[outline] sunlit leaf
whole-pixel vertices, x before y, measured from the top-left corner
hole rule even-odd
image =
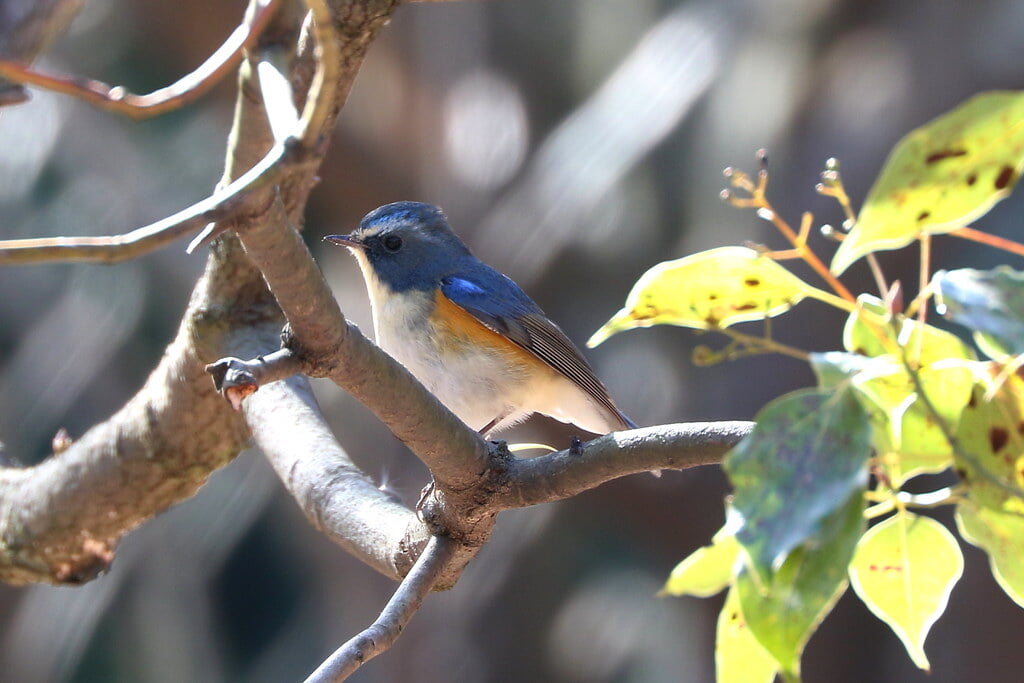
[[[784,313],[805,297],[812,288],[767,256],[746,247],[721,247],[656,265],[640,278],[628,296],[624,307],[593,335],[587,343],[592,348],[612,335],[624,330],[661,324],[667,324],[706,329],[722,328],[739,322],[757,320]]]
[[[736,564],[741,548],[733,533],[717,534],[711,545],[700,548],[677,565],[660,593],[675,596],[690,595],[698,597],[709,597],[718,593],[730,585],[734,578]]]
[[[823,390],[835,389],[845,383],[849,383],[856,374],[863,370],[871,363],[872,359],[856,354],[836,351],[820,353],[811,353],[809,359],[812,368],[818,380],[818,387]]]
[[[968,328],[973,332],[984,335],[979,344],[985,352],[994,357],[1000,357],[1024,353],[1024,274],[1004,266],[988,271],[965,269],[937,272],[933,279],[941,305],[940,310],[952,320]]]
[[[914,382],[902,362],[887,356],[879,356],[866,365],[853,379],[853,386],[864,400],[875,428],[873,443],[893,482],[897,484],[920,473],[942,471],[952,464],[953,448],[946,434],[956,432],[963,411],[970,400],[976,377],[976,362],[953,359],[936,362],[918,369],[918,379],[927,399],[921,397]],[[935,413],[942,421],[941,425],[936,419]]]
[[[856,299],[861,312],[851,313],[846,322],[843,333],[843,346],[849,352],[871,357],[897,353],[900,347],[905,347],[918,363],[925,365],[944,359],[954,358],[969,360],[976,358],[970,348],[954,334],[930,325],[921,325],[917,320],[902,318],[896,328],[886,321],[884,304],[876,297],[863,293]]]
[[[929,664],[923,648],[928,631],[945,609],[951,591],[963,572],[963,558],[955,538],[939,523],[932,519],[902,511],[869,529],[858,544],[850,569],[850,579],[855,592],[872,612],[890,626],[903,643],[918,668],[929,669]]]
[[[976,385],[970,402],[963,411],[956,436],[960,448],[954,455],[956,472],[969,488],[969,496],[977,505],[999,511],[1024,514],[1024,381],[1015,374],[993,380],[996,384],[988,389],[982,384]]]
[[[734,587],[729,590],[717,622],[715,650],[716,676],[716,683],[772,683],[778,670],[778,666],[774,658],[764,648],[751,633],[743,616],[737,591]]]
[[[799,674],[801,654],[808,639],[846,589],[847,568],[863,528],[864,501],[861,492],[854,492],[823,521],[818,536],[792,551],[779,568],[764,579],[758,579],[754,572],[744,569],[737,578],[736,589],[740,597],[743,615],[750,630],[761,644],[777,661],[781,670],[795,676]]]
[[[837,275],[858,259],[871,252],[905,246],[924,233],[944,233],[967,224],[987,212],[995,203],[1009,194],[1024,166],[1024,94],[1017,92],[990,92],[977,95],[950,112],[909,133],[895,146],[867,197],[854,226],[835,254],[831,268]]]
[[[988,552],[992,572],[997,582],[1009,597],[1024,608],[1024,544],[1024,516],[1013,513],[1007,513],[978,506],[968,499],[957,505],[956,519],[959,531],[964,539]]]
[[[819,535],[824,520],[853,493],[862,491],[866,483],[871,431],[866,412],[850,391],[829,391],[801,390],[772,401],[757,415],[755,428],[726,458],[724,465],[735,488],[733,505],[744,521],[736,536],[747,549],[758,572],[763,573],[784,560],[788,552],[808,539]]]

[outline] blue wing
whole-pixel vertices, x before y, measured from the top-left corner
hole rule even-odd
[[[597,379],[588,363],[572,342],[511,279],[485,266],[479,273],[444,277],[441,286],[442,294],[452,302],[468,312],[487,327],[528,351],[574,383],[598,403],[620,419],[623,427],[632,428],[637,426],[617,409],[603,384]]]

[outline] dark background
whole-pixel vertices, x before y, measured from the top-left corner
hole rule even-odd
[[[372,49],[343,115],[308,214],[307,238],[349,316],[369,329],[369,308],[354,259],[319,242],[323,234],[348,231],[378,204],[410,198],[441,204],[476,254],[515,278],[580,344],[618,308],[635,279],[657,261],[749,239],[782,246],[769,225],[718,200],[724,166],[753,169],[756,148],[771,151],[770,197],[794,224],[803,210],[815,211],[817,224],[841,222],[839,207],[812,190],[827,157],[838,157],[853,200],[860,203],[891,146],[905,133],[981,90],[1021,87],[1024,76],[1024,4],[1013,0],[959,1],[763,0],[676,3],[665,0],[490,0],[403,6]],[[111,573],[82,588],[0,588],[0,679],[14,681],[300,681],[336,646],[374,618],[394,586],[315,533],[257,452],[249,452],[214,476],[200,493],[126,537]],[[672,567],[720,527],[726,483],[718,468],[618,480],[572,500],[502,515],[493,538],[454,590],[431,597],[393,649],[358,672],[354,681],[711,681],[714,625],[720,601],[653,597]],[[138,389],[173,335],[203,261],[179,244],[121,266],[51,265],[0,269],[0,437],[10,458],[38,460],[61,425],[76,436],[117,409]],[[207,195],[220,176],[235,87],[231,79],[195,107],[137,124],[46,93],[0,115],[0,237],[119,233],[168,215]],[[1018,681],[1024,666],[1024,614],[995,585],[982,552],[965,546],[966,572],[926,646],[935,673],[917,672],[894,635],[848,593],[812,640],[804,660],[807,681]],[[782,357],[761,357],[697,368],[688,359],[693,346],[722,340],[667,326],[622,334],[588,355],[623,409],[641,424],[710,419],[749,419],[771,397],[813,381],[806,366]],[[169,83],[201,62],[238,23],[243,2],[93,1],[38,68],[95,77],[143,92]],[[413,503],[427,473],[368,412],[331,384],[316,387],[342,443],[372,476]],[[842,315],[807,301],[773,326],[780,340],[812,351],[837,348]],[[936,266],[990,266],[1008,257],[950,237],[935,240]],[[566,444],[572,430],[539,417],[507,434],[511,440]],[[1021,240],[1019,195],[997,206],[978,227]],[[886,272],[914,289],[917,249],[883,255]],[[862,262],[844,278],[855,292],[872,289]],[[817,236],[814,245],[829,258],[833,247]]]

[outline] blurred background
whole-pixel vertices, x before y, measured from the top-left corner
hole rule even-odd
[[[842,222],[839,206],[813,191],[826,158],[838,157],[853,202],[860,203],[891,146],[905,133],[980,91],[1024,86],[1024,4],[1013,0],[873,0],[490,0],[402,6],[371,50],[340,122],[307,217],[306,237],[350,318],[371,328],[363,282],[350,255],[321,245],[322,234],[349,231],[372,207],[403,198],[438,203],[477,255],[516,279],[579,344],[619,308],[636,277],[658,261],[748,239],[781,246],[770,225],[719,201],[725,165],[754,170],[757,148],[770,150],[770,198],[791,222],[810,209],[818,224]],[[0,586],[0,679],[7,681],[301,681],[330,651],[376,617],[394,587],[311,529],[258,452],[248,452],[212,477],[200,493],[126,537],[110,574],[79,589]],[[672,567],[719,528],[727,482],[717,468],[624,478],[568,501],[504,514],[493,537],[453,591],[431,596],[394,648],[356,673],[353,681],[624,681],[712,681],[714,628],[720,601],[654,597]],[[36,462],[62,425],[75,437],[119,408],[141,385],[172,337],[203,262],[178,244],[126,265],[36,266],[0,269],[0,436],[7,459]],[[130,122],[39,91],[29,104],[0,111],[0,238],[119,233],[177,211],[208,194],[220,175],[234,92],[231,79],[194,107],[145,122]],[[933,674],[914,670],[896,637],[848,593],[810,642],[804,660],[807,681],[1018,681],[1024,666],[1024,613],[995,586],[983,553],[967,545],[965,573],[927,643]],[[588,354],[620,406],[640,424],[750,417],[769,399],[813,381],[807,367],[782,357],[756,357],[705,368],[689,362],[694,346],[724,341],[675,327],[620,334]],[[92,0],[37,68],[94,77],[142,92],[167,84],[202,61],[238,24],[244,2]],[[366,410],[332,385],[316,386],[342,443],[369,474],[413,504],[427,477],[425,470]],[[837,348],[842,315],[809,301],[773,326],[779,339],[811,351]],[[1002,254],[947,237],[935,240],[936,264],[987,267],[1009,260]],[[1024,193],[1018,191],[977,225],[1020,240]],[[566,445],[573,430],[539,417],[507,434],[510,440]],[[883,267],[915,292],[917,250],[883,254]],[[855,292],[874,289],[861,263],[844,278]],[[817,236],[813,245],[828,257],[834,246]]]

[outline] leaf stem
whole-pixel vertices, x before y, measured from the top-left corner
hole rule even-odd
[[[948,233],[948,234],[1006,251],[1017,255],[1024,256],[1024,244],[1010,240],[974,229],[968,226],[964,226],[956,229]]]

